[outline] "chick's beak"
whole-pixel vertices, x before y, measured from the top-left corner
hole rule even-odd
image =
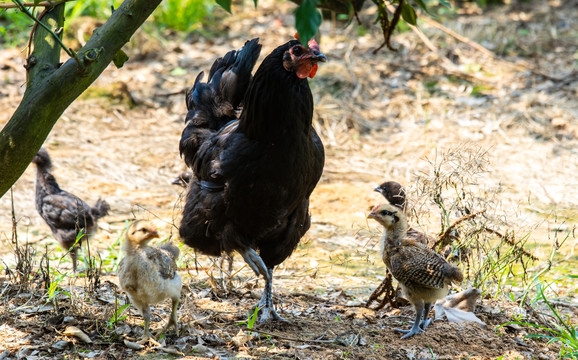
[[[374,191],[382,193],[381,192],[381,186],[379,186],[375,188]]]
[[[150,229],[149,234],[149,238],[153,239],[154,238],[159,238],[159,235],[156,229]]]
[[[373,211],[366,217],[369,219],[376,219],[377,215],[378,214],[374,211]]]

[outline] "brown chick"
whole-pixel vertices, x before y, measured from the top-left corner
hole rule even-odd
[[[151,336],[149,331],[150,317],[150,305],[158,303],[167,298],[172,298],[172,311],[171,316],[163,331],[167,330],[170,326],[174,326],[178,334],[177,312],[182,286],[181,276],[176,272],[177,268],[176,261],[180,253],[179,248],[171,244],[164,244],[157,247],[152,247],[147,244],[152,240],[159,237],[155,226],[150,222],[138,220],[131,223],[127,231],[123,247],[125,254],[119,265],[118,274],[121,288],[127,292],[131,301],[144,318],[144,330],[143,341],[147,341]]]
[[[428,316],[432,303],[448,294],[449,285],[453,282],[462,282],[463,276],[460,269],[450,264],[441,256],[423,244],[407,237],[408,225],[403,212],[397,207],[390,204],[383,204],[375,207],[368,217],[377,221],[384,227],[384,234],[382,238],[381,249],[382,259],[395,278],[399,282],[406,297],[413,305],[416,311],[416,317],[413,326],[410,330],[394,329],[406,334],[401,339],[409,337],[424,331],[431,322]]]

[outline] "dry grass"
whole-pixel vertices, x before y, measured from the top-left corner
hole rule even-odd
[[[475,327],[436,323],[426,337],[401,343],[391,329],[400,313],[375,312],[357,307],[383,279],[384,270],[375,247],[381,230],[366,222],[367,207],[383,199],[371,189],[388,178],[406,185],[414,210],[412,223],[431,234],[441,234],[467,214],[483,213],[454,225],[463,239],[452,244],[457,249],[475,248],[463,261],[472,281],[484,286],[487,293],[522,294],[533,282],[513,284],[505,281],[510,271],[494,272],[488,262],[479,261],[481,253],[523,262],[530,276],[549,268],[552,279],[575,266],[573,227],[577,220],[578,189],[571,180],[577,172],[578,114],[575,44],[578,14],[575,1],[565,4],[553,2],[518,5],[453,20],[445,25],[496,52],[492,58],[424,23],[422,29],[438,49],[427,49],[412,32],[395,35],[394,40],[402,49],[397,53],[371,53],[382,41],[377,29],[359,37],[355,25],[344,29],[325,22],[320,45],[329,59],[310,83],[316,100],[315,123],[326,145],[327,161],[322,180],[312,196],[313,227],[295,253],[276,272],[276,290],[286,315],[294,319],[295,326],[264,330],[276,336],[255,335],[250,345],[235,346],[230,342],[247,319],[247,310],[256,302],[258,282],[237,258],[231,285],[224,283],[213,261],[184,248],[180,268],[186,283],[179,315],[185,327],[184,339],[169,335],[166,342],[189,354],[200,339],[219,356],[244,355],[265,358],[359,358],[408,356],[432,358],[422,339],[426,339],[436,357],[513,358],[529,357],[529,350],[515,341],[527,332],[522,328],[503,336]],[[200,70],[207,70],[214,59],[251,37],[260,36],[266,52],[293,35],[290,26],[276,27],[275,17],[287,26],[293,20],[276,7],[265,5],[226,20],[230,35],[194,42],[150,41],[145,56],[132,49],[133,60],[121,70],[109,68],[88,93],[68,109],[45,142],[55,162],[55,175],[64,188],[92,202],[101,196],[111,204],[112,213],[101,222],[101,230],[89,246],[94,270],[88,278],[63,276],[71,267],[33,207],[34,175],[30,168],[13,187],[14,201],[5,195],[0,202],[0,237],[1,278],[0,335],[12,353],[47,352],[55,338],[69,341],[72,348],[96,352],[95,356],[124,358],[137,356],[122,344],[123,335],[138,339],[141,319],[132,309],[118,314],[125,301],[115,284],[118,248],[128,218],[154,219],[164,237],[175,241],[183,194],[169,183],[184,167],[177,149],[185,108],[182,94]],[[0,52],[0,63],[17,64],[4,72],[5,86],[0,89],[0,113],[7,120],[20,99],[25,74],[20,70],[24,60],[17,49]],[[478,314],[492,327],[503,323],[520,313],[518,303],[485,299]],[[576,301],[576,283],[565,277],[552,292],[562,302]],[[332,340],[351,330],[365,338],[369,345],[348,346],[314,342]],[[97,343],[89,346],[61,334],[67,325],[81,327]],[[554,356],[557,348],[528,340],[534,356]],[[157,307],[153,329],[161,328],[169,311],[167,304]],[[528,257],[520,252],[519,241],[539,260],[528,268]],[[367,25],[374,14],[362,12],[362,20]],[[171,73],[178,66],[186,71],[185,76]],[[520,275],[523,265],[516,265],[510,270]],[[101,97],[98,90],[121,95]],[[129,317],[110,324],[115,315]],[[554,258],[549,255],[565,239]],[[411,315],[411,310],[403,309],[401,315]]]

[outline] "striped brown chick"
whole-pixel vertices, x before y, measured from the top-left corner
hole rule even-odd
[[[402,339],[412,336],[424,331],[431,322],[428,316],[432,303],[448,294],[449,287],[452,282],[458,283],[463,281],[463,275],[460,269],[450,264],[441,256],[425,245],[413,239],[407,237],[408,225],[402,210],[390,204],[383,204],[375,207],[368,217],[377,221],[384,227],[384,233],[381,244],[381,253],[383,261],[394,277],[400,284],[404,294],[413,305],[416,311],[416,317],[413,326],[410,330],[394,329],[405,334]]]
[[[158,303],[170,297],[172,301],[172,312],[169,320],[162,332],[166,331],[169,327],[174,326],[178,336],[177,312],[182,286],[181,278],[177,271],[176,261],[180,253],[179,248],[169,243],[154,247],[147,245],[151,240],[159,237],[155,225],[150,222],[141,220],[132,222],[127,231],[123,247],[125,254],[119,265],[118,274],[121,288],[127,292],[132,303],[144,317],[144,328],[143,341],[147,341],[151,336],[149,328],[151,314],[150,305]]]

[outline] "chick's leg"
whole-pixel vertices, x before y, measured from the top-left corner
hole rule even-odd
[[[77,271],[78,252],[78,248],[75,246],[74,246],[69,250],[70,252],[70,256],[72,260],[73,270],[74,273],[78,272]]]
[[[272,286],[273,270],[271,267],[268,271],[268,278],[266,278],[265,286],[264,288],[262,297],[257,305],[261,313],[259,320],[260,323],[264,323],[270,320],[280,321],[285,322],[289,322],[279,315],[276,311],[274,307],[272,293]]]
[[[431,307],[431,303],[425,303],[424,308],[423,319],[420,324],[422,329],[424,330],[431,324],[432,320],[432,318],[428,318]]]
[[[142,314],[144,321],[144,327],[143,338],[140,343],[146,343],[151,338],[151,334],[149,329],[151,316],[150,309],[148,305],[146,305],[142,307]]]
[[[179,299],[172,299],[172,310],[171,315],[167,324],[163,329],[161,333],[165,333],[171,326],[174,326],[177,336],[179,336],[178,322],[177,315],[177,310],[179,303]]]
[[[424,306],[423,302],[419,304],[415,304],[416,313],[416,317],[412,327],[410,330],[398,329],[396,328],[393,330],[406,334],[400,338],[404,339],[420,333],[420,332],[424,332],[424,330],[420,328],[420,324],[423,314],[424,310]]]
[[[144,331],[142,340],[137,342],[139,344],[143,345],[147,344],[151,344],[155,346],[161,346],[161,344],[156,341],[152,336],[150,332],[150,320],[151,316],[150,309],[149,305],[144,305],[142,308],[142,313],[144,321]]]

